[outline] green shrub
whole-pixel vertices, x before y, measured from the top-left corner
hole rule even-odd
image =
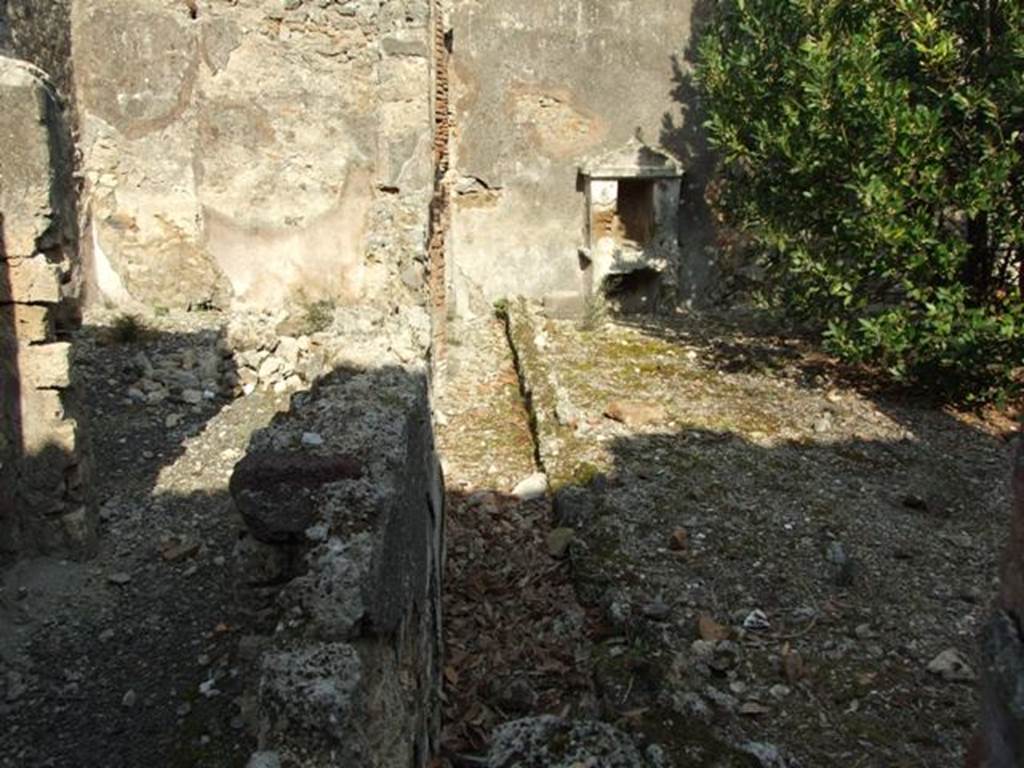
[[[146,324],[138,315],[130,314],[120,314],[113,321],[109,330],[109,337],[114,343],[129,344],[139,342],[143,340],[147,332]]]
[[[310,334],[323,331],[330,327],[334,320],[336,305],[335,301],[331,299],[322,299],[305,304],[303,315],[303,328],[305,333]]]
[[[770,296],[799,318],[817,323],[831,348],[847,359],[878,364],[892,377],[965,400],[987,400],[1015,389],[1024,355],[1024,4],[1014,1],[892,0],[722,0],[698,47],[697,79],[710,140],[720,157],[714,204],[727,222],[746,233],[769,277]]]

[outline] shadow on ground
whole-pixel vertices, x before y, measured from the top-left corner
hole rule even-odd
[[[970,675],[929,673],[929,665],[943,650],[954,649],[977,669],[975,648],[1007,529],[1010,421],[987,420],[864,387],[802,339],[784,336],[752,322],[695,316],[632,320],[589,332],[538,318],[518,339],[542,339],[542,348],[516,348],[530,382],[543,462],[556,487],[556,525],[575,528],[571,557],[575,589],[592,617],[595,678],[604,716],[661,744],[678,764],[705,764],[721,745],[772,744],[804,765],[926,766],[961,762],[978,710]],[[605,417],[613,401],[659,406],[656,416],[624,424]],[[701,616],[724,640],[697,644]]]
[[[92,496],[99,510],[99,554],[83,564],[44,556],[5,567],[0,595],[0,662],[4,666],[3,749],[0,764],[52,766],[242,765],[251,740],[238,726],[237,686],[232,679],[238,635],[252,618],[235,600],[231,558],[237,527],[229,512],[227,474],[244,447],[238,436],[276,407],[259,396],[235,401],[212,382],[192,384],[180,363],[167,369],[186,384],[168,386],[168,397],[144,404],[143,392],[128,392],[145,376],[137,361],[141,352],[155,362],[186,352],[214,351],[221,336],[216,316],[189,319],[195,330],[145,330],[118,343],[118,328],[89,326],[75,333],[74,389],[81,401],[83,446],[93,467]],[[217,386],[234,372],[231,358],[218,354]],[[217,678],[217,696],[200,695],[200,683]],[[206,393],[194,404],[181,400],[184,388]]]

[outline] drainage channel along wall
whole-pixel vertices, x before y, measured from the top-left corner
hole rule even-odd
[[[71,383],[71,344],[60,336],[76,318],[74,297],[70,295],[76,243],[70,137],[55,90],[41,71],[24,61],[0,57],[0,328],[0,561],[38,554],[58,554],[81,558],[92,553],[95,544],[93,515],[86,495],[87,475],[75,413],[75,393]]]
[[[253,757],[252,765],[357,766],[388,768],[424,768],[435,753],[440,724],[440,582],[443,565],[443,483],[433,441],[425,369],[390,366],[372,369],[342,368],[324,376],[311,392],[294,396],[290,410],[254,436],[246,457],[236,466],[231,483],[232,498],[249,531],[240,548],[248,583],[255,588],[277,586],[281,619],[262,659],[258,696],[262,753]]]

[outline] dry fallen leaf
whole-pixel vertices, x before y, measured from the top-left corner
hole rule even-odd
[[[685,550],[688,540],[688,531],[684,528],[676,528],[671,535],[669,545],[670,549],[677,551]]]
[[[804,664],[800,654],[795,651],[786,649],[783,653],[782,660],[783,672],[786,679],[789,683],[794,683],[801,679],[805,674]]]
[[[450,665],[445,667],[444,674],[448,683],[453,686],[457,686],[460,678],[458,673],[453,666]]]

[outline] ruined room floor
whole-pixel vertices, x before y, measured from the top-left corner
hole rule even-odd
[[[1010,420],[978,418],[864,388],[801,340],[772,333],[759,315],[683,316],[643,323],[602,323],[590,330],[540,317],[524,303],[510,308],[512,336],[531,397],[542,462],[551,479],[559,525],[575,528],[571,554],[574,584],[583,604],[602,613],[604,626],[591,637],[598,695],[606,718],[661,744],[676,765],[774,765],[775,753],[800,766],[932,766],[960,764],[978,713],[973,680],[978,629],[994,589],[997,558],[1007,531]],[[759,756],[749,763],[724,745]]]
[[[88,417],[100,520],[98,558],[83,564],[45,559],[24,562],[2,575],[0,598],[0,656],[6,672],[0,697],[0,765],[57,767],[214,766],[244,765],[255,743],[251,711],[243,686],[246,630],[260,619],[247,596],[237,596],[232,554],[239,525],[230,513],[227,485],[233,465],[243,455],[250,435],[287,404],[287,397],[260,391],[239,399],[218,395],[192,405],[171,399],[150,405],[130,401],[129,390],[140,377],[133,359],[142,351],[154,365],[216,348],[221,318],[211,312],[147,320],[143,339],[112,344],[105,317],[79,332],[76,365]]]
[[[443,765],[473,765],[495,724],[541,712],[604,718],[663,750],[669,765],[771,766],[777,751],[793,766],[934,766],[960,763],[977,711],[971,669],[932,663],[951,649],[973,668],[977,628],[993,589],[997,556],[1007,525],[1008,425],[870,391],[799,339],[766,331],[759,316],[684,316],[644,323],[602,323],[588,331],[514,304],[510,318],[519,371],[501,321],[486,316],[451,326],[447,384],[437,392],[437,428],[448,490]],[[232,555],[240,526],[229,510],[227,482],[251,435],[288,404],[288,396],[258,389],[247,397],[214,396],[198,402],[129,403],[140,350],[154,361],[217,348],[221,317],[199,312],[155,320],[143,340],[113,345],[102,322],[83,330],[76,368],[87,396],[101,518],[99,558],[86,564],[33,560],[4,573],[0,595],[2,766],[242,766],[255,745],[250,667],[257,655],[248,640],[267,629],[258,594],[240,593]],[[549,498],[523,502],[511,489],[538,469],[538,458],[550,481]],[[520,377],[530,389],[529,410],[523,404]]]

